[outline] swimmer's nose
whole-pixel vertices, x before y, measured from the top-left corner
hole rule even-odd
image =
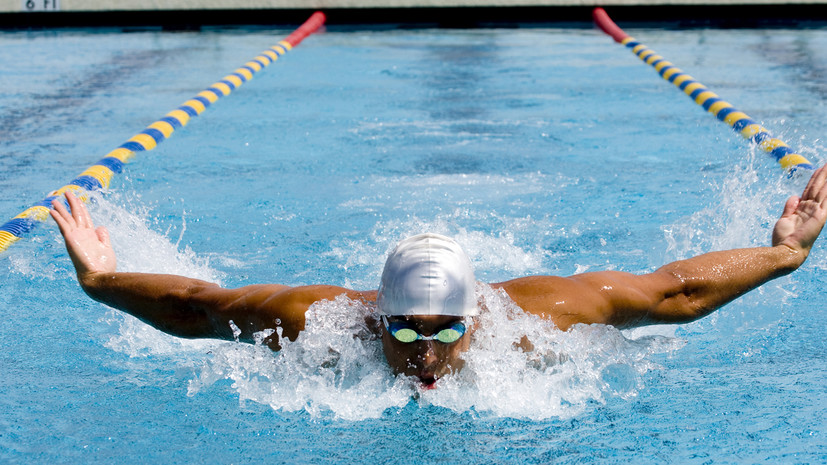
[[[425,350],[420,356],[421,361],[424,368],[428,368],[436,364],[437,360],[438,360],[435,353],[433,341],[425,341]]]

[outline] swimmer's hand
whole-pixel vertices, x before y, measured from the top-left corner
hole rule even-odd
[[[72,212],[67,211],[62,202],[56,199],[52,201],[54,209],[49,212],[56,222],[65,241],[67,249],[80,281],[85,276],[91,273],[104,272],[114,272],[116,268],[116,257],[110,242],[108,231],[103,226],[96,228],[84,204],[68,190],[65,195]]]
[[[826,164],[814,172],[800,197],[792,196],[786,202],[782,216],[775,225],[772,236],[772,245],[777,246],[781,245],[786,246],[795,251],[803,252],[805,258],[824,226],[827,219],[827,168]]]

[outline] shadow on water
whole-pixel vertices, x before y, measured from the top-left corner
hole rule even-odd
[[[472,41],[429,46],[422,56],[422,62],[418,68],[422,70],[421,83],[428,97],[420,102],[421,107],[431,120],[447,132],[459,137],[479,138],[504,131],[490,122],[489,107],[480,103],[491,91],[489,85],[490,67],[502,61],[497,53],[498,49],[493,35],[480,34]],[[484,164],[478,155],[469,150],[446,153],[436,147],[434,153],[421,155],[414,165],[415,171],[425,174],[447,174],[474,173],[484,171]]]
[[[824,54],[811,41],[806,34],[797,34],[792,41],[781,41],[773,40],[774,36],[768,34],[763,42],[752,47],[757,54],[773,64],[787,68],[792,71],[789,77],[793,86],[806,89],[823,101],[827,95],[827,67]]]
[[[50,92],[31,96],[29,105],[24,107],[6,108],[0,115],[0,143],[6,146],[19,140],[39,137],[44,133],[51,133],[68,127],[81,125],[86,121],[78,107],[88,104],[90,99],[107,91],[127,79],[136,72],[146,68],[155,67],[166,60],[180,54],[180,50],[148,50],[144,51],[121,51],[102,63],[97,64],[78,76],[59,76],[55,78],[55,89]],[[4,149],[0,154],[0,158],[14,156]],[[50,125],[44,125],[43,120],[48,120]]]
[[[431,98],[422,102],[423,108],[430,114],[432,119],[438,121],[446,121],[456,124],[458,130],[473,132],[475,128],[467,121],[485,119],[488,114],[488,108],[478,102],[486,95],[485,88],[489,73],[487,72],[490,67],[501,61],[496,53],[498,49],[492,37],[483,37],[482,40],[461,44],[448,44],[440,46],[428,47],[427,53],[423,55],[423,62],[420,68],[424,73],[422,83],[428,91]]]

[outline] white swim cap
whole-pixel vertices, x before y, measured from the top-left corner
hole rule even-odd
[[[390,254],[385,264],[377,297],[378,311],[390,316],[411,315],[429,315],[470,316],[479,314],[475,293],[475,282],[474,273],[469,259],[460,246],[452,238],[432,233],[425,233],[408,238],[400,242]]]

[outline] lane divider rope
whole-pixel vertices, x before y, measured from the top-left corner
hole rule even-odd
[[[783,168],[790,172],[800,169],[812,170],[815,166],[803,156],[795,152],[789,145],[773,136],[769,131],[747,115],[719,97],[705,86],[650,49],[627,34],[612,21],[604,9],[598,7],[593,10],[593,20],[598,27],[617,42],[626,46],[645,63],[651,65],[662,78],[670,82],[719,120],[727,124],[743,137],[755,143],[764,151],[772,155]]]
[[[28,208],[0,227],[0,252],[7,250],[9,246],[20,239],[48,218],[52,200],[61,197],[68,190],[75,192],[84,202],[88,199],[86,192],[108,188],[112,175],[122,172],[124,166],[136,153],[151,150],[164,140],[170,137],[175,130],[184,127],[190,119],[197,116],[220,98],[229,95],[232,91],[251,79],[253,75],[277,60],[322,26],[326,18],[322,12],[316,12],[298,28],[285,38],[198,94],[150,125],[115,149],[64,186],[50,193],[47,197]]]

